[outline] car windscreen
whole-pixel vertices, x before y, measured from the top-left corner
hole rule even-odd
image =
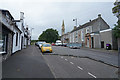
[[[51,47],[51,45],[49,44],[43,44],[43,47]]]

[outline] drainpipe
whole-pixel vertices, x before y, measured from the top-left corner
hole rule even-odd
[[[101,23],[100,20],[101,14],[98,14],[99,22],[99,48],[101,48],[101,37],[100,32],[101,28],[100,30],[101,27]]]

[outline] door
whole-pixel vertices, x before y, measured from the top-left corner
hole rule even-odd
[[[104,48],[104,41],[101,41],[101,48]]]
[[[91,38],[92,48],[94,48],[94,38],[93,37]]]
[[[87,46],[89,49],[89,38],[87,38]]]
[[[23,37],[22,35],[21,42],[21,51],[23,47]]]

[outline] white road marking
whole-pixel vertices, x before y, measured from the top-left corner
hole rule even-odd
[[[88,73],[89,75],[95,78],[96,78],[96,76],[89,72]]]
[[[73,58],[75,57],[70,57]]]
[[[71,62],[69,63],[73,64],[75,63]]]
[[[62,56],[61,58],[63,58]]]
[[[69,61],[67,59],[64,60]]]
[[[82,70],[84,69],[79,66],[76,66],[80,69]]]

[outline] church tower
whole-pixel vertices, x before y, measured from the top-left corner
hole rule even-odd
[[[62,35],[66,34],[65,33],[65,28],[64,21],[63,19],[62,28]]]

